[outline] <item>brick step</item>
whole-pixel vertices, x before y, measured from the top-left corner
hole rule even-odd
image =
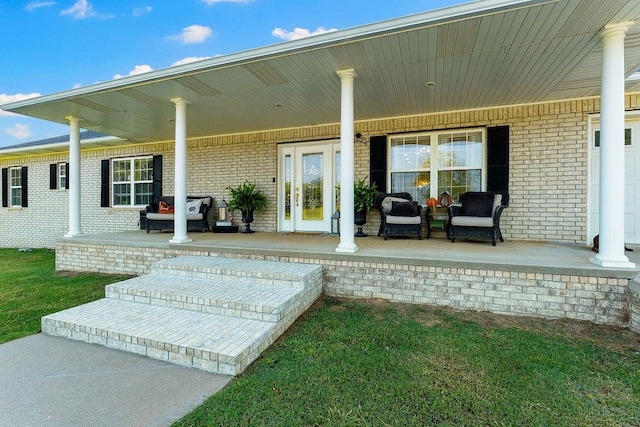
[[[178,276],[156,272],[148,275],[134,278],[106,286],[106,297],[148,304],[171,307],[201,312],[277,322],[290,314],[294,307],[298,305],[297,299],[303,298],[305,288],[232,282],[221,279],[209,279],[187,276]]]
[[[256,284],[304,287],[310,284],[321,284],[322,274],[322,267],[318,265],[243,259],[215,257],[181,256],[181,257],[157,261],[152,267],[152,273],[205,278],[212,279],[219,279],[229,282],[239,282]]]
[[[238,375],[270,345],[318,298],[322,291],[322,267],[315,265],[207,257],[186,256],[156,263],[151,274],[107,286],[105,299],[62,311],[42,318],[42,331],[47,334],[79,340],[221,374]]]
[[[43,317],[42,330],[47,334],[96,344],[185,366],[228,375],[238,375],[285,330],[281,323],[199,312],[106,298]]]

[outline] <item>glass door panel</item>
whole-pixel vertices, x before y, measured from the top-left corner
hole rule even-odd
[[[303,181],[302,184],[302,220],[323,220],[323,185],[324,181],[323,172],[323,153],[302,154]]]

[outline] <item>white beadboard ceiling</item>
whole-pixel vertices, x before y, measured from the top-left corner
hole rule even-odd
[[[600,94],[601,62],[601,41],[598,33],[607,24],[640,19],[640,0],[567,0],[533,1],[482,0],[463,5],[212,59],[27,100],[3,106],[5,110],[66,124],[66,116],[81,117],[83,128],[139,142],[173,140],[175,106],[170,99],[180,97],[192,102],[187,109],[188,137],[229,134],[340,122],[340,82],[336,71],[355,68],[355,121],[400,116],[595,96]],[[640,68],[640,25],[640,21],[627,32],[625,44],[625,72],[629,75]],[[627,83],[627,91],[640,91],[639,80]],[[431,80],[436,86],[424,87]]]

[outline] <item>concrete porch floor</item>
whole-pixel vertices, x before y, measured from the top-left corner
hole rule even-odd
[[[217,252],[250,255],[259,254],[264,256],[297,257],[311,255],[317,259],[405,263],[409,265],[433,265],[476,268],[508,268],[514,271],[524,271],[538,273],[583,274],[634,279],[640,272],[640,246],[630,246],[633,250],[624,253],[637,267],[632,269],[615,269],[599,267],[589,261],[595,254],[588,245],[526,241],[512,241],[498,242],[495,247],[484,241],[457,240],[454,244],[440,236],[420,240],[409,238],[391,238],[386,241],[375,235],[354,239],[360,250],[353,254],[342,254],[334,252],[339,242],[339,236],[328,234],[280,233],[257,232],[252,234],[230,233],[192,232],[187,235],[194,241],[183,244],[169,244],[174,233],[153,231],[149,233],[137,231],[96,234],[62,240],[92,244],[121,245],[133,248],[161,248],[191,251],[208,251],[213,249]]]

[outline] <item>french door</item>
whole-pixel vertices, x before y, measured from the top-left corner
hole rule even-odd
[[[279,221],[278,230],[285,231],[331,232],[331,215],[336,209],[336,187],[339,175],[339,141],[333,140],[309,143],[287,144],[279,147],[279,168],[278,215]]]

